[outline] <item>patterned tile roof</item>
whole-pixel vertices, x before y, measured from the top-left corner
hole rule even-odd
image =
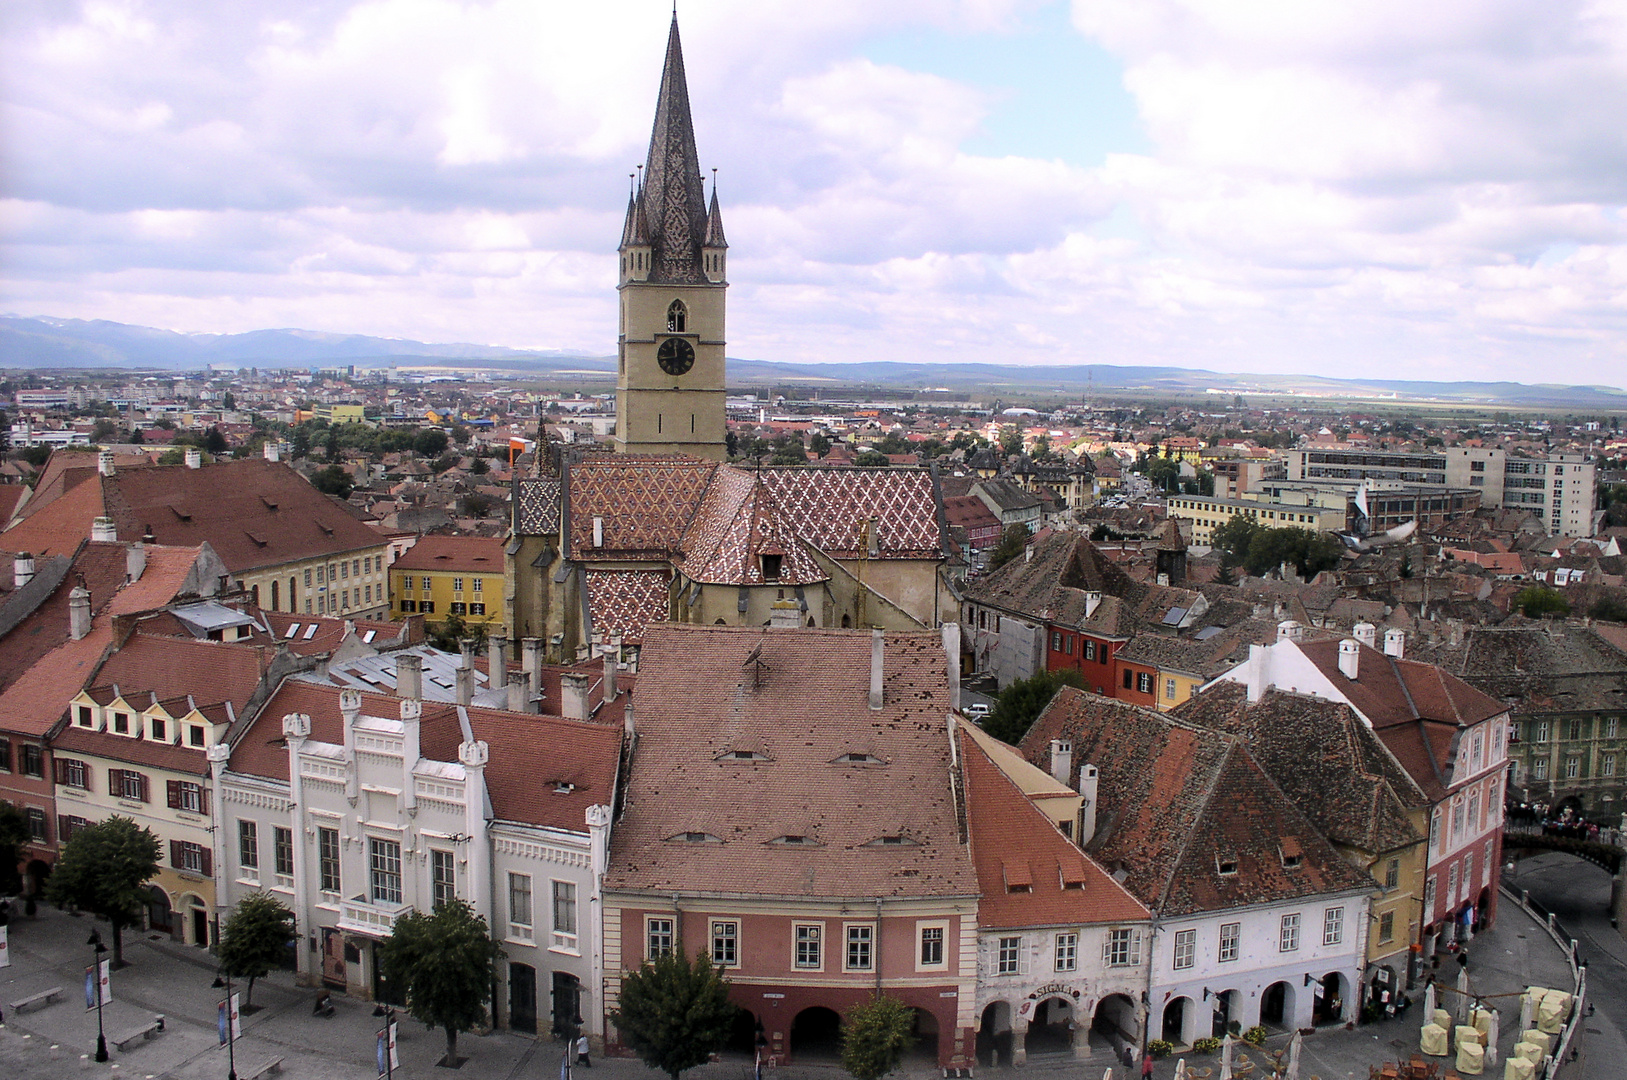
[[[516,501],[516,530],[519,534],[532,536],[557,535],[560,528],[561,504],[561,484],[556,478],[523,478],[518,481],[518,497]]]
[[[978,890],[976,875],[961,835],[951,770],[945,657],[937,633],[895,633],[884,636],[884,702],[879,711],[868,708],[872,636],[862,631],[669,625],[648,628],[641,657],[637,705],[638,748],[628,775],[624,815],[614,833],[606,888],[809,897],[974,896]]]
[[[568,466],[569,529],[568,557],[575,560],[633,559],[662,562],[680,549],[683,535],[695,517],[714,472],[723,467],[714,462],[679,456],[641,455],[595,455]],[[602,543],[594,545],[595,521],[599,521]]]
[[[695,519],[685,534],[680,565],[688,578],[710,584],[756,585],[765,583],[759,555],[778,555],[782,558],[777,584],[800,585],[825,580],[827,576],[798,540],[795,524],[780,512],[775,499],[758,474],[721,468],[709,488]]]
[[[784,516],[795,523],[799,536],[827,555],[839,559],[856,559],[866,553],[866,522],[875,521],[877,558],[934,559],[942,557],[943,541],[932,477],[928,469],[783,467],[762,469],[761,476]]]
[[[621,634],[627,644],[636,644],[642,640],[646,626],[667,620],[670,616],[669,592],[670,574],[667,570],[588,570],[584,574],[592,632],[596,633]]]
[[[1238,739],[1192,726],[1155,711],[1065,687],[1035,722],[1019,747],[1030,761],[1043,767],[1052,738],[1071,739],[1076,764],[1094,763],[1100,772],[1096,832],[1085,848],[1105,867],[1125,870],[1125,887],[1145,904],[1167,916],[1370,888],[1372,879],[1349,864],[1284,794]],[[1298,846],[1303,864],[1291,869],[1283,861],[1284,840]]]

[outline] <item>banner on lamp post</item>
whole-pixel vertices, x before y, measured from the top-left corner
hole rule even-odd
[[[85,968],[85,990],[87,1011],[96,1009],[98,1005],[98,989],[100,1003],[105,1006],[113,1001],[110,984],[111,959],[103,959],[98,964]]]
[[[382,1077],[391,1074],[396,1069],[401,1068],[397,1050],[397,1024],[393,1021],[377,1033],[377,1048],[376,1052],[378,1075]]]
[[[10,967],[9,955],[8,927],[4,925],[0,925],[0,968]]]
[[[228,1001],[220,1001],[217,1006],[217,1032],[220,1046],[228,1043],[228,1021],[230,1024],[230,1037],[234,1039],[241,1038],[242,1034],[240,1023],[239,994],[233,993]]]

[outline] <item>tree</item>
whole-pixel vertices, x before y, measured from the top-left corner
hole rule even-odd
[[[897,998],[879,994],[853,1007],[843,1019],[841,1059],[843,1067],[857,1080],[879,1080],[900,1064],[912,1038],[914,1018],[912,1010]]]
[[[466,901],[453,899],[436,908],[431,915],[416,911],[398,917],[391,935],[380,946],[384,975],[396,992],[405,996],[407,1013],[430,1027],[443,1027],[447,1037],[446,1064],[455,1064],[457,1034],[488,1023],[487,1010],[499,952],[483,916],[477,916]]]
[[[102,443],[111,440],[118,430],[116,426],[111,420],[103,419],[97,421],[91,431],[90,439],[91,443]]]
[[[459,424],[452,428],[451,439],[457,446],[462,447],[466,445],[470,440],[472,434],[469,428],[465,425]]]
[[[415,453],[422,457],[433,458],[445,452],[449,441],[446,432],[435,428],[427,428],[420,431],[414,439],[412,448]]]
[[[814,431],[811,436],[808,445],[808,451],[816,457],[822,458],[831,450],[831,443],[828,437],[821,431]]]
[[[1004,529],[999,542],[989,555],[988,569],[992,571],[1021,556],[1030,540],[1031,535],[1026,525],[1020,524],[1011,524]]]
[[[18,868],[22,846],[30,839],[26,817],[21,809],[6,801],[0,801],[0,895],[14,895],[21,891],[21,876]]]
[[[473,459],[469,472],[474,475],[485,475],[489,473],[490,467],[490,462],[483,456],[478,456]]]
[[[244,897],[221,929],[219,956],[222,968],[229,976],[248,980],[244,1006],[251,1005],[254,982],[279,966],[289,954],[289,945],[296,940],[295,914],[270,893],[257,893]]]
[[[312,485],[319,491],[346,500],[354,487],[354,481],[341,465],[334,464],[314,473],[311,478]]]
[[[994,737],[1010,744],[1018,743],[1035,720],[1063,686],[1082,687],[1082,677],[1076,669],[1044,670],[1029,678],[1010,683],[997,695],[994,706],[983,726]]]
[[[138,924],[149,896],[144,886],[159,870],[160,843],[154,833],[129,818],[116,815],[76,831],[62,848],[47,885],[47,898],[58,906],[69,905],[106,918],[112,928],[114,965],[122,968],[122,928]]]
[[[1627,600],[1618,595],[1606,595],[1595,601],[1589,610],[1590,616],[1595,619],[1627,623]],[[0,867],[2,873],[4,867]],[[1,885],[0,891],[4,891]]]
[[[867,450],[854,457],[854,465],[868,467],[888,467],[891,463],[885,454],[875,450]]]
[[[729,985],[702,950],[691,960],[676,952],[646,962],[623,979],[619,1006],[609,1015],[625,1041],[648,1067],[661,1070],[676,1080],[684,1070],[705,1063],[711,1053],[722,1048],[729,1036],[737,1009],[728,998]]]
[[[1567,615],[1570,610],[1570,603],[1556,590],[1538,585],[1534,585],[1521,590],[1515,597],[1513,603],[1515,610],[1530,618],[1539,618],[1547,614]]]
[[[227,411],[235,411],[236,407],[236,403],[235,398],[232,392],[229,390],[225,392],[223,399],[223,408]]]
[[[999,437],[999,448],[1004,454],[1009,455],[1021,453],[1023,449],[1023,438],[1020,429],[1013,424],[1002,427]]]
[[[217,426],[210,426],[205,435],[204,448],[212,455],[217,457],[226,453],[229,449],[227,441],[224,435]]]

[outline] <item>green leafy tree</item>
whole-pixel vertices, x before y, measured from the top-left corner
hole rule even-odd
[[[843,1067],[857,1080],[879,1080],[901,1063],[912,1039],[914,1016],[910,1008],[894,997],[879,994],[853,1007],[843,1019],[841,1033],[841,1059]]]
[[[60,906],[69,905],[106,918],[112,929],[114,966],[123,966],[122,929],[139,923],[148,895],[144,886],[159,870],[160,843],[154,833],[129,818],[116,815],[75,832],[62,848],[47,885],[47,899]]]
[[[91,443],[103,443],[111,440],[117,432],[117,427],[111,420],[103,419],[96,422],[91,431],[90,438]]]
[[[22,878],[19,869],[22,847],[29,839],[26,817],[21,809],[6,801],[0,801],[0,895],[14,895],[21,891]]]
[[[773,444],[774,449],[768,460],[768,464],[778,466],[807,465],[808,456],[799,436],[793,434],[777,438]]]
[[[1627,599],[1617,595],[1606,595],[1595,601],[1589,610],[1591,617],[1602,620],[1627,623]]]
[[[270,893],[257,893],[244,897],[221,929],[219,956],[223,970],[233,977],[247,980],[246,1005],[251,1004],[254,982],[279,966],[289,954],[289,946],[296,938],[295,914]]]
[[[1021,556],[1030,540],[1032,535],[1026,526],[1021,524],[1014,524],[1006,527],[1003,531],[1000,540],[989,556],[988,569],[992,571]]]
[[[888,467],[891,463],[885,454],[875,450],[867,450],[854,457],[854,465],[868,467]]]
[[[831,443],[829,439],[823,432],[815,431],[810,437],[807,450],[816,457],[822,458],[831,450]]]
[[[1011,744],[1019,742],[1035,720],[1063,686],[1083,687],[1082,677],[1076,669],[1043,670],[1030,678],[1010,683],[997,695],[993,709],[984,724],[984,729],[996,738]]]
[[[435,428],[427,428],[419,431],[414,439],[412,448],[415,453],[422,457],[433,458],[445,452],[449,441],[446,432]]]
[[[1514,598],[1513,605],[1515,609],[1527,617],[1538,618],[1548,614],[1567,615],[1570,610],[1570,605],[1559,591],[1547,587],[1534,585],[1521,590]]]
[[[649,961],[623,979],[619,1005],[609,1016],[624,1039],[645,1064],[677,1080],[684,1070],[707,1062],[709,1055],[725,1046],[738,1008],[728,999],[729,984],[703,950],[692,961],[677,952]]]
[[[334,464],[314,473],[311,478],[312,485],[322,492],[346,500],[354,487],[353,477],[341,466]]]
[[[462,1032],[486,1024],[498,950],[483,916],[477,916],[467,902],[455,898],[427,914],[415,911],[398,917],[390,937],[380,945],[384,975],[397,992],[405,995],[408,1014],[431,1027],[442,1027],[446,1035],[448,1064],[457,1063],[456,1038]]]
[[[1023,449],[1023,440],[1021,430],[1016,425],[1007,425],[1001,429],[999,437],[999,448],[1004,454],[1009,455],[1021,453]]]
[[[457,446],[462,447],[466,445],[470,440],[472,434],[469,428],[464,425],[461,424],[454,426],[451,436],[452,440]]]
[[[490,469],[490,462],[484,456],[477,456],[472,462],[469,471],[475,475],[485,475],[489,473]]]
[[[228,411],[235,411],[236,407],[236,403],[234,395],[231,391],[227,391],[224,395],[223,400],[223,408]]]

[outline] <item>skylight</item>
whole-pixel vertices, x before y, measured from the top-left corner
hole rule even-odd
[[[289,639],[293,639],[301,628],[301,624],[297,622],[290,624],[285,634],[285,638]]]

